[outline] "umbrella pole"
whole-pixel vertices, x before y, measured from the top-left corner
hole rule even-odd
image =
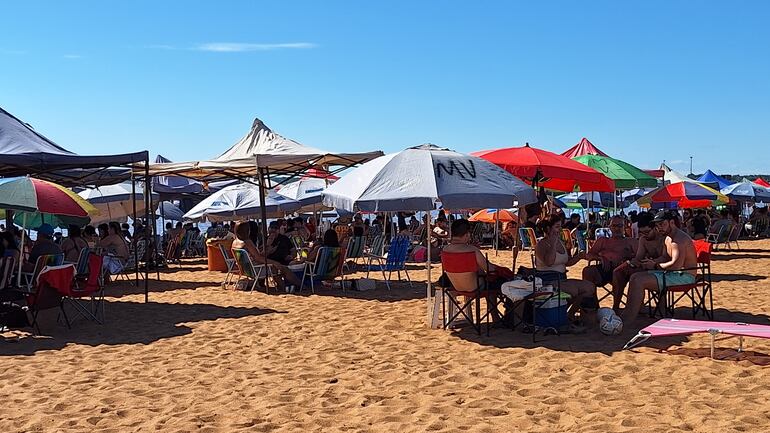
[[[614,214],[616,215],[618,214],[617,203],[617,190],[615,190],[613,191],[614,197]]]
[[[428,210],[427,217],[427,256],[426,260],[427,274],[427,290],[426,294],[427,316],[427,322],[430,328],[432,326],[432,320],[433,316],[432,307],[433,301],[432,297],[431,262],[431,232],[430,228],[431,218],[431,214]]]
[[[25,211],[22,216],[22,230],[20,250],[20,254],[18,267],[17,278],[17,286],[21,288],[21,283],[22,265],[24,261],[24,248],[26,229],[26,218],[27,214]]]
[[[495,216],[494,236],[494,240],[495,256],[497,256],[499,252],[498,249],[498,235],[499,213],[499,209],[496,209]]]

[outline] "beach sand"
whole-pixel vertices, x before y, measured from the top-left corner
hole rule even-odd
[[[77,320],[71,330],[55,322],[55,313],[44,318],[41,338],[20,332],[5,333],[0,341],[0,432],[66,431],[277,432],[318,431],[408,432],[591,431],[770,432],[770,340],[746,339],[744,355],[736,354],[737,339],[718,342],[717,360],[709,359],[708,335],[651,340],[635,351],[620,351],[630,335],[607,337],[594,330],[584,335],[548,336],[533,344],[531,335],[508,329],[493,329],[490,337],[478,337],[470,328],[457,332],[429,329],[425,323],[425,284],[404,285],[362,293],[322,289],[314,296],[237,292],[219,287],[224,274],[206,271],[203,260],[191,260],[151,281],[150,304],[145,304],[139,290],[122,283],[109,286],[106,325]],[[770,241],[741,241],[742,251],[716,253],[713,263],[716,320],[769,324]],[[491,261],[510,265],[510,253],[489,253]],[[425,269],[415,264],[410,273],[414,281],[425,281]],[[640,319],[637,329],[650,321]],[[678,318],[690,317],[680,310]],[[579,275],[579,265],[570,274]]]

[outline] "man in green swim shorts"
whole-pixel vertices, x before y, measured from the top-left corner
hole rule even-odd
[[[638,315],[647,290],[661,291],[663,284],[663,275],[666,270],[665,278],[667,286],[690,284],[695,283],[695,270],[681,270],[695,268],[697,264],[697,257],[692,238],[676,226],[677,214],[673,211],[659,211],[653,220],[657,231],[665,237],[665,252],[663,256],[654,260],[645,260],[640,264],[649,272],[640,272],[632,275],[629,285],[627,306],[622,315],[624,328],[628,329],[630,324],[634,322]]]

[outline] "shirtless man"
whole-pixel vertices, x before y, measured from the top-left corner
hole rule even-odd
[[[235,234],[236,238],[232,244],[232,249],[244,249],[248,252],[252,262],[254,265],[267,264],[273,266],[282,277],[291,284],[301,288],[302,283],[289,268],[274,260],[266,259],[258,250],[254,243],[250,239],[250,228],[248,222],[240,222],[235,227]],[[284,289],[284,282],[279,279],[278,286],[279,291]]]
[[[613,309],[619,314],[621,301],[625,288],[633,274],[646,271],[642,268],[642,262],[648,259],[652,260],[656,260],[664,256],[665,250],[664,240],[665,236],[659,233],[656,229],[652,214],[647,212],[640,213],[636,222],[639,239],[638,245],[635,257],[621,264],[614,269],[612,277],[613,299]]]
[[[597,286],[603,286],[613,281],[613,270],[625,261],[634,257],[637,250],[637,240],[624,237],[624,219],[619,216],[614,216],[610,221],[610,228],[613,235],[609,238],[598,238],[584,257],[588,260],[598,260],[600,264],[587,266],[582,270],[582,279],[593,283]]]
[[[695,282],[695,270],[688,270],[695,268],[697,264],[697,258],[692,238],[676,226],[675,222],[677,218],[676,212],[660,211],[653,220],[660,235],[665,236],[665,254],[661,258],[654,260],[643,260],[640,265],[649,272],[633,274],[630,280],[627,305],[621,317],[626,327],[635,321],[641,308],[646,290],[660,291],[663,285],[663,271],[668,271],[665,277],[667,285],[680,285],[691,284]],[[688,269],[686,272],[681,269]]]

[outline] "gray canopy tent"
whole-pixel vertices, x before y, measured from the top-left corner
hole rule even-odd
[[[148,180],[149,154],[146,150],[133,153],[85,156],[76,154],[58,145],[35,130],[29,125],[0,107],[0,177],[22,176],[27,175],[57,183],[64,186],[72,187],[96,186],[143,178]],[[147,270],[145,270],[145,301],[148,301],[148,287]],[[149,203],[146,207],[145,220],[150,221]],[[140,166],[144,168],[135,172],[132,168]],[[149,197],[149,192],[145,185],[145,197]],[[138,281],[139,273],[137,265],[136,276]],[[134,221],[137,213],[134,209]]]

